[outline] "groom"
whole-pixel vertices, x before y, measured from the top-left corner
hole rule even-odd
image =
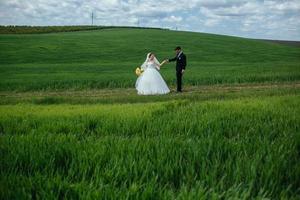
[[[171,62],[176,61],[176,69],[177,87],[177,92],[182,92],[182,77],[184,73],[186,66],[187,62],[186,60],[186,56],[182,51],[180,46],[179,46],[174,49],[176,53],[176,56],[174,58],[165,60],[168,62]]]

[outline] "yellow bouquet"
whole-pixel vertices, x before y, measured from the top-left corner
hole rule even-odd
[[[145,71],[139,67],[137,67],[135,71],[136,75],[139,76]]]

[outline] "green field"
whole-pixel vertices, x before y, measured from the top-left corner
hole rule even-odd
[[[0,91],[21,91],[71,89],[93,89],[134,87],[136,77],[134,73],[135,68],[141,65],[145,59],[147,52],[154,52],[160,61],[174,55],[174,46],[181,45],[188,57],[188,68],[185,78],[186,85],[238,84],[244,83],[281,82],[295,81],[300,79],[300,48],[293,47],[241,38],[204,34],[163,30],[140,29],[104,29],[106,30],[66,33],[7,35],[0,35],[0,44],[1,48],[0,57]],[[161,72],[170,86],[175,84],[175,66],[170,64],[164,66]]]
[[[0,199],[300,199],[300,194],[300,48],[255,40],[209,34],[150,29],[110,28],[101,30],[35,34],[0,34]],[[144,61],[147,51],[155,52],[159,60],[174,56],[173,48],[181,44],[188,58],[188,64],[184,79],[184,93],[178,94],[173,92],[162,96],[138,96],[134,88],[136,77],[133,70]],[[173,91],[175,86],[175,64],[168,64],[160,70]]]

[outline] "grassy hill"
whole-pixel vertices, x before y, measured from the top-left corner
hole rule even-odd
[[[106,29],[121,28],[140,29],[155,29],[162,30],[161,28],[157,28],[139,27],[131,27],[125,26],[127,27],[117,26],[91,26],[87,25],[83,26],[1,26],[0,24],[0,34],[38,34],[49,33],[68,32],[84,31],[101,30]]]
[[[135,79],[134,69],[144,61],[147,52],[154,52],[160,61],[174,56],[174,46],[181,45],[188,57],[188,68],[184,81],[186,85],[202,85],[248,83],[277,82],[295,81],[300,79],[300,48],[241,38],[207,34],[167,31],[169,30],[113,28],[101,30],[66,33],[11,35],[0,35],[1,50],[0,55],[0,91],[15,90],[19,91],[30,90],[105,88],[134,87]],[[170,86],[175,84],[174,64],[170,64],[163,67],[161,72]]]
[[[35,34],[0,34],[0,199],[222,199],[299,199],[300,164],[300,114],[300,48],[263,41],[209,34],[150,29],[113,28],[100,30]],[[134,71],[144,60],[148,51],[155,52],[159,60],[174,56],[173,48],[178,45],[182,46],[188,58],[187,70],[184,76],[184,91],[181,95],[173,92],[167,95],[138,96],[134,88],[136,78]],[[175,83],[175,67],[172,63],[161,68],[162,74],[172,89]]]

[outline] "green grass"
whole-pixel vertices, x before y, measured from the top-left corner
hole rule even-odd
[[[256,98],[277,96],[296,95],[300,93],[299,86],[300,86],[298,82],[290,82],[283,84],[273,84],[245,85],[241,84],[233,86],[232,85],[208,86],[203,86],[184,88],[187,90],[183,93],[179,94],[174,93],[175,88],[171,88],[172,92],[168,95],[138,96],[135,89],[113,89],[91,90],[76,91],[72,90],[56,91],[43,91],[21,92],[0,92],[0,105],[15,105],[21,103],[27,103],[39,105],[60,104],[105,104],[118,104],[139,103],[166,102],[176,100],[186,100],[192,102],[211,100],[235,99],[239,98],[250,97]]]
[[[136,27],[132,27],[112,26],[91,26],[87,25],[81,26],[1,26],[0,24],[0,34],[33,34],[52,33],[66,32],[85,31],[98,30],[116,28],[122,28],[141,29],[139,28],[146,29],[159,29],[161,28],[156,28]]]
[[[0,26],[0,34],[20,34],[41,33],[66,32],[78,31],[89,30],[98,30],[106,27],[96,26]]]
[[[24,35],[12,34],[0,35],[0,91],[21,91],[78,89],[129,88],[134,86],[136,78],[134,71],[137,66],[141,65],[148,51],[155,52],[159,60],[174,56],[173,47],[181,44],[188,58],[188,66],[184,79],[184,83],[191,86],[221,84],[226,84],[278,82],[296,81],[300,79],[300,48],[293,47],[253,40],[233,37],[185,32],[177,32],[165,30],[113,28],[101,30],[66,33],[36,34],[28,34]],[[169,85],[175,85],[175,68],[173,63],[164,66],[160,71]]]
[[[272,199],[300,199],[300,166],[300,86],[300,48],[247,39],[217,35],[149,29],[112,28],[103,30],[37,34],[0,34],[0,199]],[[184,91],[181,95],[173,92],[167,95],[138,96],[134,88],[135,80],[134,69],[142,63],[147,52],[154,51],[160,60],[173,55],[173,47],[181,44],[188,57],[188,66],[184,78]],[[161,73],[173,91],[175,87],[174,63],[161,68]],[[67,31],[68,27],[48,27],[42,30],[32,28],[13,30],[17,32]]]
[[[201,102],[176,101],[164,103],[110,105],[70,105],[66,104],[42,106],[27,104],[1,106],[1,160],[2,197],[19,198],[33,197],[38,198],[131,198],[142,199],[157,198],[161,199],[228,198],[295,198],[299,193],[299,128],[299,96],[285,96],[281,97],[249,98],[232,100]]]

